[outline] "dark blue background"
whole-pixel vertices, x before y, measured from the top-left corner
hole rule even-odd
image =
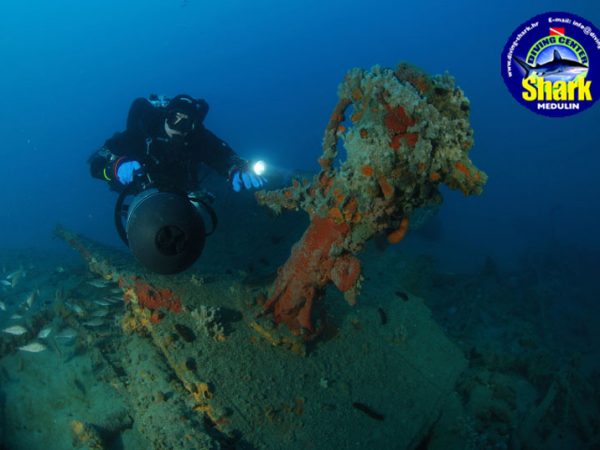
[[[437,243],[410,238],[402,246],[436,254],[440,261],[455,271],[478,263],[489,254],[509,263],[526,247],[546,244],[552,238],[576,247],[599,249],[598,227],[600,212],[598,197],[600,106],[573,117],[556,120],[535,115],[518,104],[506,90],[500,74],[500,55],[507,38],[521,22],[546,10],[569,10],[600,25],[600,7],[593,0],[533,2],[505,1],[500,4],[484,2],[315,1],[245,1],[151,0],[122,2],[34,0],[4,4],[0,20],[0,78],[1,192],[0,247],[64,248],[64,244],[52,241],[51,230],[56,222],[108,243],[119,245],[111,220],[115,195],[102,183],[90,178],[85,159],[113,132],[123,127],[131,99],[154,92],[172,95],[183,92],[206,98],[212,107],[205,124],[231,144],[244,157],[262,156],[274,165],[316,171],[323,129],[336,101],[336,89],[345,72],[352,67],[393,66],[400,61],[409,61],[432,73],[451,72],[471,100],[475,143],[471,156],[476,165],[490,174],[487,189],[481,197],[465,199],[461,193],[448,193],[441,214],[444,235]]]

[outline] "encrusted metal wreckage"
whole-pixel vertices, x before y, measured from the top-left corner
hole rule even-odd
[[[175,350],[175,343],[169,326],[159,326],[162,320],[167,319],[167,314],[178,314],[185,312],[177,322],[189,322],[194,318],[194,312],[185,310],[178,296],[170,289],[158,287],[133,272],[116,266],[108,258],[104,257],[94,243],[61,227],[57,227],[55,233],[74,249],[78,251],[88,265],[90,271],[108,281],[117,283],[123,292],[123,299],[127,306],[126,313],[122,320],[121,327],[126,334],[136,333],[149,336],[154,346],[159,351],[156,357],[165,361],[169,369],[165,373],[173,372],[184,389],[188,391],[193,402],[191,408],[207,417],[215,426],[223,424],[227,420],[215,414],[211,402],[212,394],[208,383],[200,379],[197,374],[186,366],[186,355]],[[81,444],[101,448],[101,440],[94,427],[75,420],[72,425],[72,430],[75,437]],[[146,436],[155,448],[172,448],[178,444],[179,434],[175,432],[162,434],[149,430]],[[186,444],[193,448],[211,448],[209,435],[195,433],[186,435]]]
[[[444,184],[453,189],[459,189],[466,195],[480,194],[487,179],[486,174],[476,168],[467,155],[473,144],[473,133],[468,120],[470,106],[468,100],[449,75],[431,77],[409,64],[400,64],[396,70],[376,66],[369,71],[356,68],[349,71],[338,90],[339,99],[325,131],[322,156],[319,160],[321,171],[311,180],[295,180],[292,186],[276,191],[257,193],[258,201],[279,213],[284,209],[303,209],[310,215],[310,225],[279,272],[270,297],[264,304],[265,312],[272,312],[275,322],[285,324],[292,332],[310,337],[315,330],[312,321],[313,305],[328,283],[333,283],[351,304],[355,302],[360,289],[361,267],[357,255],[367,240],[380,233],[386,233],[389,243],[396,243],[403,239],[409,227],[411,214],[415,209],[442,203],[439,185]],[[340,145],[345,149],[346,159],[338,165]]]

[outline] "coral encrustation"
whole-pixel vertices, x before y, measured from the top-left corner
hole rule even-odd
[[[398,243],[407,234],[411,213],[417,208],[427,207],[441,203],[440,184],[462,191],[465,195],[480,194],[487,179],[486,175],[474,166],[467,155],[473,144],[473,134],[468,118],[470,107],[468,100],[449,75],[431,77],[409,64],[400,64],[396,70],[375,66],[369,71],[354,69],[348,72],[338,90],[339,99],[325,131],[322,156],[319,160],[320,172],[311,180],[294,180],[292,186],[275,191],[256,193],[259,203],[267,205],[278,213],[283,209],[304,209],[312,220],[301,239],[293,248],[290,257],[280,269],[270,297],[264,305],[265,311],[272,311],[275,321],[284,323],[295,333],[310,336],[314,330],[311,318],[312,307],[328,283],[333,282],[350,303],[354,303],[360,287],[360,264],[355,256],[367,240],[379,233],[387,233],[389,243]],[[334,167],[340,143],[346,151],[346,160],[338,167]]]

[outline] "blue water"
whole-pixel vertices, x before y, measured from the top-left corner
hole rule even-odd
[[[378,2],[336,1],[322,2],[228,1],[211,4],[194,0],[111,2],[35,1],[5,4],[0,21],[1,86],[0,129],[2,137],[0,247],[53,247],[51,227],[58,222],[109,243],[118,243],[112,224],[113,195],[102,183],[89,177],[86,157],[116,131],[123,128],[131,99],[154,92],[172,95],[182,92],[208,99],[211,109],[205,124],[245,157],[261,156],[275,166],[316,171],[323,129],[336,101],[336,87],[345,72],[352,67],[393,66],[400,61],[409,61],[432,73],[451,72],[471,101],[476,142],[471,154],[474,163],[490,175],[483,197],[464,199],[461,193],[448,192],[441,216],[444,233],[432,250],[449,265],[478,263],[488,254],[508,262],[526,246],[541,244],[551,238],[589,248],[599,249],[600,241],[596,229],[600,212],[597,183],[600,106],[570,118],[554,120],[536,115],[519,106],[504,87],[499,71],[501,49],[514,28],[530,17],[545,10],[568,10],[600,24],[600,8],[591,1],[554,1],[539,5],[510,1],[494,6],[481,2]]]

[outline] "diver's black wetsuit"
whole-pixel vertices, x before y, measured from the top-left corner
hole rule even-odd
[[[129,111],[126,130],[115,134],[105,142],[104,146],[94,153],[89,159],[92,176],[107,181],[112,189],[120,191],[124,188],[117,179],[114,168],[124,161],[137,161],[141,163],[144,172],[154,180],[166,180],[170,186],[186,191],[192,191],[198,189],[200,165],[205,164],[227,178],[229,169],[242,161],[230,146],[200,124],[184,138],[169,139],[164,130],[164,124],[167,112],[164,107],[155,106],[144,98],[137,98],[132,104]],[[208,105],[202,101],[206,106],[203,117],[208,110]]]

